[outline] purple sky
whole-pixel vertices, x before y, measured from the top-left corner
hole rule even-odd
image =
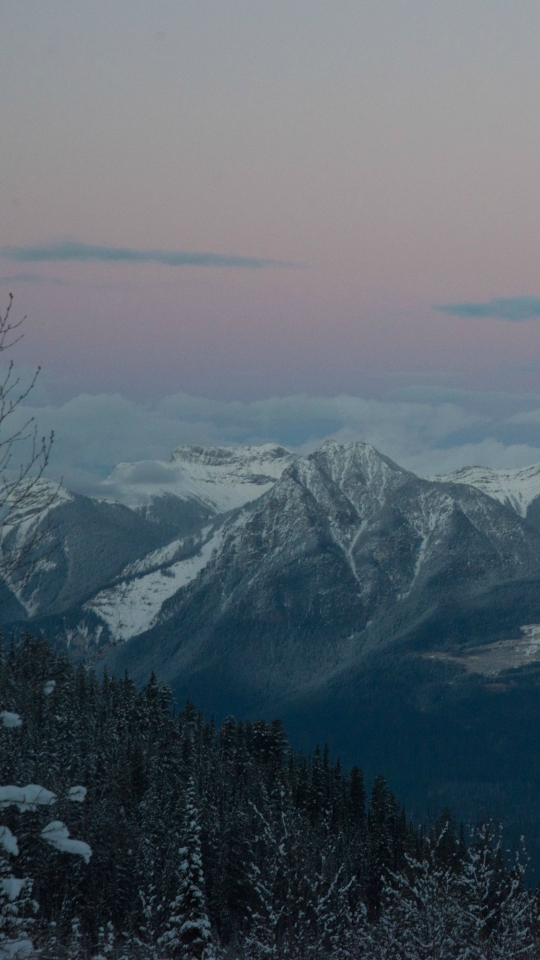
[[[390,401],[422,386],[437,403],[445,390],[537,395],[540,366],[540,270],[538,228],[540,220],[540,6],[536,0],[297,0],[254,4],[252,0],[92,0],[5,0],[0,37],[0,302],[13,289],[18,313],[28,313],[25,342],[18,347],[20,362],[46,367],[49,403],[59,405],[80,394],[117,394],[141,404],[179,393],[219,400],[249,402],[301,394],[328,398],[339,394]],[[210,253],[226,258],[221,266],[207,260]]]

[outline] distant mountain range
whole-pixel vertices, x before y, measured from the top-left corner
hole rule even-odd
[[[209,714],[281,716],[299,745],[325,739],[349,762],[363,763],[367,771],[381,769],[412,804],[427,790],[436,805],[449,800],[462,809],[483,803],[508,805],[509,790],[517,790],[522,806],[540,785],[540,762],[536,731],[540,717],[540,465],[510,472],[471,467],[445,477],[420,479],[366,444],[328,442],[307,457],[298,457],[278,446],[223,448],[180,447],[169,461],[118,465],[103,488],[118,501],[91,499],[62,491],[50,513],[34,507],[7,536],[21,543],[41,529],[41,543],[50,546],[27,581],[4,583],[3,621],[7,632],[26,626],[69,650],[79,659],[144,680],[152,670],[171,685],[180,700],[190,697]]]
[[[496,470],[478,466],[466,467],[445,476],[432,478],[433,479],[471,485],[482,491],[491,497],[512,508],[520,515],[536,522],[540,522],[540,463],[531,466],[509,470]]]

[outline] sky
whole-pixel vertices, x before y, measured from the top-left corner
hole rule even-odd
[[[14,292],[14,317],[26,315],[25,336],[12,353],[22,371],[44,368],[30,402],[40,428],[57,432],[51,471],[86,490],[118,460],[165,457],[177,443],[277,441],[307,450],[328,435],[367,440],[424,474],[475,462],[504,467],[540,461],[540,176],[540,6],[536,0],[289,0],[114,0],[0,0],[0,308]]]

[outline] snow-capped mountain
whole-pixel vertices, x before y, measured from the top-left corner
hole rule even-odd
[[[531,506],[540,496],[540,464],[535,464],[527,467],[508,470],[494,469],[479,466],[465,467],[450,474],[432,478],[444,482],[471,485],[482,491],[491,497],[512,508],[521,516],[526,517]]]
[[[342,596],[347,582],[352,592],[324,629],[333,632],[335,623],[352,621],[353,633],[374,627],[373,608],[399,603],[400,615],[426,579],[464,552],[465,538],[456,534],[456,543],[449,547],[448,535],[459,514],[462,523],[481,530],[495,553],[500,576],[533,540],[532,556],[537,548],[533,531],[526,532],[516,521],[534,508],[540,486],[540,466],[505,472],[470,467],[448,476],[421,480],[365,444],[327,442],[315,453],[302,459],[274,444],[228,448],[178,447],[168,462],[157,461],[118,465],[105,485],[107,492],[117,489],[131,506],[104,498],[97,500],[75,495],[41,481],[33,504],[3,532],[3,544],[15,551],[37,539],[42,553],[29,579],[8,575],[3,588],[9,602],[3,604],[2,621],[62,616],[73,637],[80,633],[82,646],[128,640],[168,623],[170,607],[184,604],[187,585],[207,579],[216,565],[222,565],[221,580],[244,583],[250,570],[250,591],[259,588],[261,573],[269,567],[271,551],[249,545],[248,531],[256,520],[261,538],[267,528],[284,542],[276,557],[301,548],[308,568],[306,546],[315,537],[313,566],[321,569],[333,554],[334,597]],[[318,609],[328,590],[324,579],[311,586],[307,571],[304,591]],[[493,502],[514,508],[493,520]],[[467,560],[465,579],[475,580]],[[317,522],[305,521],[316,510]],[[270,522],[264,511],[275,511]],[[400,518],[394,535],[388,532]]]
[[[448,477],[422,480],[363,443],[340,444],[328,440],[316,453],[302,459],[277,446],[226,448],[179,447],[170,461],[119,465],[113,472],[133,506],[60,492],[51,510],[28,510],[9,535],[18,545],[41,528],[47,549],[27,582],[7,581],[11,596],[3,620],[52,618],[51,630],[59,615],[82,647],[175,630],[171,611],[192,608],[201,626],[198,587],[217,578],[224,611],[234,607],[238,590],[262,604],[261,586],[269,583],[275,591],[274,573],[293,565],[296,586],[287,603],[295,633],[293,608],[312,603],[313,628],[333,637],[339,624],[347,624],[348,635],[373,634],[382,615],[386,624],[394,607],[401,622],[410,606],[426,609],[434,584],[453,573],[445,583],[476,585],[489,572],[488,580],[521,577],[526,569],[536,573],[537,533],[520,519],[533,499],[540,468],[508,472],[466,470]],[[263,606],[277,623],[282,604],[281,594],[265,598]],[[204,630],[213,616],[222,616],[205,602]],[[260,634],[267,627],[254,613],[249,615]],[[481,546],[475,570],[471,558]],[[171,472],[162,480],[161,468]]]
[[[359,668],[367,656],[379,655],[393,643],[411,643],[430,625],[436,637],[454,644],[457,638],[479,641],[500,636],[501,625],[493,621],[494,598],[509,590],[515,598],[507,603],[505,629],[515,616],[513,630],[540,617],[540,531],[490,497],[468,485],[423,480],[396,465],[368,445],[327,443],[314,454],[294,461],[266,494],[226,522],[207,556],[209,562],[197,564],[193,578],[171,594],[154,615],[149,629],[115,651],[110,663],[142,677],[155,668],[183,695],[222,699],[235,691],[243,704],[290,700],[310,689],[321,689],[342,672]]]
[[[270,488],[294,459],[291,452],[276,444],[267,444],[260,446],[215,447],[179,446],[173,451],[170,461],[145,461],[117,464],[103,486],[104,495],[120,501],[133,508],[145,506],[158,498],[171,497],[200,504],[215,514],[227,512],[259,497]]]
[[[129,564],[159,547],[172,538],[174,531],[154,523],[121,504],[96,500],[66,491],[44,482],[24,509],[10,516],[8,525],[3,527],[1,544],[3,555],[7,557],[7,568],[2,571],[0,614],[4,623],[17,619],[30,620],[37,615],[59,613],[81,602],[109,583]],[[11,568],[10,557],[23,559]]]
[[[23,555],[27,562],[24,568],[4,571],[0,612],[3,623],[57,615],[83,604],[85,612],[94,612],[105,630],[123,640],[149,627],[164,600],[192,577],[209,558],[207,541],[212,539],[217,518],[264,494],[294,459],[294,455],[275,444],[229,448],[178,447],[173,453],[170,462],[150,461],[118,465],[103,486],[103,496],[97,499],[74,494],[43,479],[36,483],[22,507],[14,510],[0,531],[0,545],[5,556]],[[93,632],[103,633],[99,625]]]
[[[182,485],[167,497],[155,477],[132,506],[63,493],[49,511],[38,504],[4,535],[23,543],[35,535],[52,548],[23,583],[4,581],[1,612],[5,633],[26,627],[67,648],[76,657],[144,682],[152,670],[171,685],[180,701],[188,697],[210,715],[280,716],[299,744],[329,740],[347,761],[394,770],[406,796],[409,770],[418,770],[418,755],[447,802],[454,743],[466,773],[455,774],[457,797],[462,794],[460,777],[473,782],[480,767],[488,777],[499,777],[501,744],[540,688],[540,526],[531,521],[533,471],[512,471],[513,497],[494,497],[457,477],[422,480],[362,442],[341,445],[330,440],[309,456],[296,458],[276,447],[248,451],[181,449],[177,464]],[[531,765],[536,742],[525,756],[517,745],[512,755]],[[537,727],[536,713],[522,717],[520,729]],[[137,488],[144,479],[134,465],[131,487]]]
[[[470,817],[475,817],[486,796],[500,798],[501,783],[514,783],[538,765],[537,734],[540,705],[540,526],[533,516],[538,468],[514,472],[468,470],[443,478],[420,479],[366,444],[327,442],[310,456],[297,458],[275,446],[252,451],[182,449],[172,467],[175,483],[166,483],[135,465],[123,468],[131,506],[67,494],[48,517],[59,547],[19,591],[5,583],[4,630],[27,627],[66,647],[78,658],[121,675],[126,667],[135,681],[146,681],[151,671],[171,685],[180,703],[188,697],[210,716],[281,717],[298,746],[327,741],[346,763],[363,764],[370,777],[382,769],[411,801],[426,790],[440,807],[471,797]],[[38,513],[21,520],[20,536],[47,520]]]

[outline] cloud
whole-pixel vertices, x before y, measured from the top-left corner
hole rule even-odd
[[[153,249],[141,250],[125,247],[115,247],[87,244],[76,241],[62,241],[33,246],[6,246],[0,249],[0,255],[6,259],[21,263],[85,261],[96,261],[108,263],[157,264],[172,266],[196,266],[246,268],[251,269],[299,267],[294,262],[221,254]]]
[[[17,283],[40,284],[64,285],[64,282],[58,278],[48,278],[32,273],[19,273],[11,275],[0,276],[0,285],[9,285]]]
[[[451,315],[468,318],[494,318],[518,322],[540,317],[540,297],[526,296],[522,297],[495,299],[483,302],[462,302],[450,304],[434,305],[435,310]]]
[[[177,393],[154,403],[137,402],[117,394],[81,394],[61,404],[54,404],[46,397],[47,375],[43,377],[42,396],[31,395],[34,402],[18,409],[12,421],[34,415],[40,434],[56,431],[48,475],[53,479],[63,479],[67,488],[92,495],[103,495],[102,483],[117,462],[138,463],[131,476],[133,483],[166,485],[173,477],[168,463],[172,449],[181,444],[226,445],[275,441],[304,453],[316,449],[330,435],[341,441],[365,440],[408,469],[423,476],[447,472],[472,463],[495,467],[517,467],[540,461],[540,445],[537,422],[512,421],[516,406],[501,407],[490,417],[486,410],[472,409],[465,398],[460,402],[424,402],[400,400],[376,400],[345,395],[327,398],[302,395],[270,398],[249,403],[207,399]],[[539,411],[539,397],[530,398],[527,409]]]
[[[523,411],[508,418],[507,423],[516,424],[534,425],[536,426],[540,424],[540,408],[527,411]]]

